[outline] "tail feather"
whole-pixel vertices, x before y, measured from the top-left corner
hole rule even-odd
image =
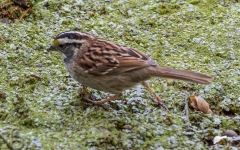
[[[173,69],[164,67],[157,66],[159,67],[154,67],[155,69],[155,71],[153,71],[153,76],[159,77],[170,78],[174,79],[183,80],[196,83],[207,84],[211,83],[213,79],[214,78],[207,75],[195,72],[182,70]]]

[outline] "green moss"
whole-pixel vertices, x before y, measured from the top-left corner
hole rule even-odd
[[[188,3],[193,4],[197,4],[201,1],[199,0],[192,0]]]
[[[10,132],[16,128],[20,129],[20,135],[28,149],[88,149],[96,147],[100,149],[152,149],[161,148],[170,149],[183,148],[207,149],[211,148],[212,139],[228,129],[232,129],[239,133],[239,117],[240,108],[238,94],[239,88],[239,75],[238,71],[239,65],[239,26],[236,21],[239,17],[239,4],[234,0],[226,1],[222,0],[218,1],[213,0],[205,1],[192,0],[186,1],[133,1],[79,1],[69,0],[61,1],[51,0],[49,1],[34,1],[32,9],[21,22],[16,21],[11,24],[0,24],[0,43],[0,91],[5,93],[5,97],[0,99],[0,124],[1,132],[6,139],[11,141]],[[78,95],[78,91],[81,87],[77,82],[73,81],[64,68],[61,55],[53,53],[49,53],[45,50],[58,33],[67,30],[78,30],[97,34],[99,37],[132,47],[149,55],[161,65],[173,68],[197,71],[210,75],[215,78],[213,83],[209,85],[199,85],[178,81],[172,86],[168,86],[165,79],[151,79],[150,85],[163,100],[171,112],[166,112],[152,101],[153,97],[145,88],[139,87],[125,92],[121,100],[117,100],[106,105],[114,110],[106,113],[102,108],[85,104]],[[185,110],[185,103],[184,98],[186,93],[199,95],[207,101],[215,115],[207,115],[189,108],[188,119]],[[98,100],[110,95],[91,90],[92,96]],[[0,149],[7,149],[7,144],[0,140]],[[130,125],[133,129],[124,129],[123,125]]]

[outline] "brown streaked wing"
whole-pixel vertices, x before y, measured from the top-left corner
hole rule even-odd
[[[100,39],[96,39],[93,43],[90,48],[86,50],[83,54],[83,56],[78,57],[78,61],[77,62],[82,68],[86,69],[85,73],[86,72],[90,74],[100,75],[109,74],[116,74],[121,73],[132,70],[145,67],[152,65],[157,65],[154,61],[150,60],[148,56],[135,50],[134,49],[119,45],[112,42]]]

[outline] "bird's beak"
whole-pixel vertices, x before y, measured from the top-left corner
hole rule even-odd
[[[55,45],[53,44],[51,45],[47,48],[48,53],[50,51],[57,51],[57,49]]]
[[[49,46],[49,48],[47,48],[48,53],[50,51],[58,51],[58,47],[57,49],[59,42],[58,40],[54,40],[52,44],[52,45]]]

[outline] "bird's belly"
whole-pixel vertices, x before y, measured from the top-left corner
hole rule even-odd
[[[75,75],[71,76],[77,81],[83,85],[81,86],[84,86],[92,88],[98,90],[115,94],[119,94],[123,92],[124,90],[129,89],[133,87],[139,83],[128,82],[128,83],[124,81],[120,78],[123,78],[120,76],[101,76],[102,75],[85,77],[79,76],[73,76]]]
[[[122,75],[124,74],[116,75],[86,75],[82,69],[81,74],[78,68],[77,72],[71,65],[66,65],[66,68],[71,76],[72,77],[81,84],[83,85],[81,86],[89,87],[98,90],[111,93],[114,94],[119,94],[123,92],[124,90],[129,89],[137,85],[138,83],[137,81],[133,82],[128,75]]]

